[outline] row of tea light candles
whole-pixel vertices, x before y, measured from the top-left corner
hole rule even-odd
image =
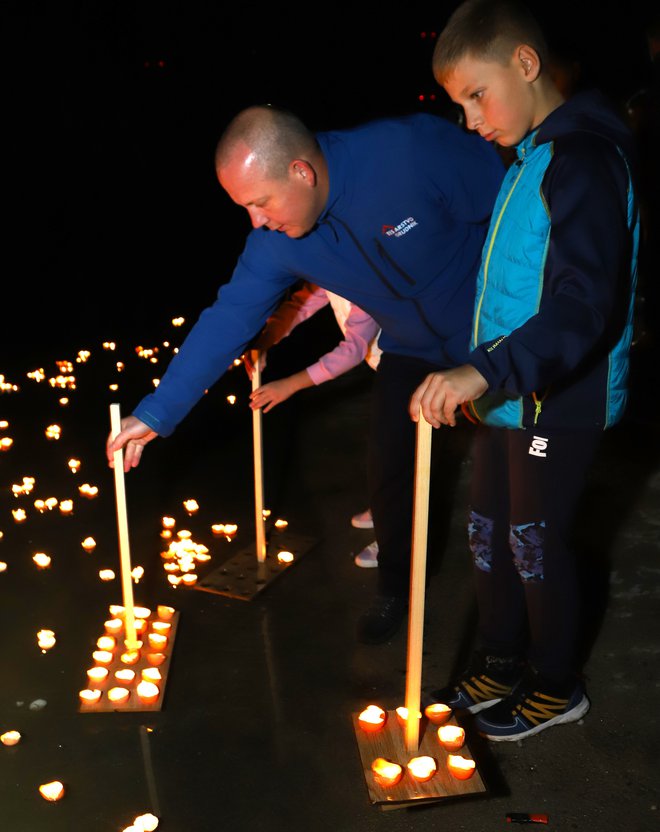
[[[458,751],[465,743],[465,730],[459,726],[446,724],[453,712],[447,705],[436,703],[426,707],[424,713],[431,723],[438,726],[437,732],[438,740],[446,751]],[[383,787],[395,786],[403,777],[403,766],[378,756],[372,763],[371,767],[377,784]],[[411,758],[406,767],[413,779],[422,782],[430,780],[436,774],[437,766],[435,758],[426,755]],[[358,723],[361,729],[368,732],[375,732],[382,729],[387,719],[387,712],[378,705],[370,705],[358,715]],[[474,760],[450,753],[447,757],[447,768],[456,779],[467,780],[473,775],[476,768]],[[409,715],[406,707],[398,707],[396,711],[398,722],[404,727]]]
[[[159,667],[166,659],[166,655],[163,651],[168,643],[168,635],[171,629],[171,619],[176,611],[171,607],[160,605],[156,608],[158,619],[150,622],[151,632],[147,632],[151,612],[148,608],[134,607],[136,635],[146,636],[149,647],[153,651],[146,654],[146,661],[150,666],[140,670],[140,680],[136,687],[137,696],[143,705],[153,705],[160,695],[160,688],[158,684],[162,678]],[[104,694],[99,686],[106,684],[110,673],[109,666],[113,664],[118,643],[117,638],[124,628],[124,622],[121,617],[124,611],[123,606],[111,605],[109,609],[114,618],[108,620],[104,623],[106,634],[97,640],[97,649],[93,654],[95,665],[87,670],[87,676],[90,684],[95,686],[79,691],[80,702],[87,705],[96,705]],[[137,674],[130,666],[140,661],[141,653],[139,648],[121,653],[119,659],[123,667],[115,671],[114,678],[120,684],[109,688],[105,694],[107,699],[115,705],[126,704],[132,692],[127,686],[135,681]]]

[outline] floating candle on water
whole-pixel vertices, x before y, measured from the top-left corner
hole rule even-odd
[[[51,557],[44,553],[39,552],[35,554],[32,559],[39,569],[43,569],[48,568],[51,564]]]
[[[465,733],[464,729],[458,726],[450,725],[442,725],[437,732],[439,741],[446,750],[455,750],[459,749],[463,746],[465,739]]]
[[[82,548],[89,552],[93,551],[96,546],[96,542],[94,538],[89,536],[83,540],[81,544]]]
[[[53,781],[39,786],[39,791],[46,800],[54,802],[59,800],[63,797],[65,789],[63,784],[59,781]]]
[[[122,704],[128,701],[130,695],[130,691],[123,687],[113,687],[108,690],[107,695],[108,699],[115,704]]]
[[[386,712],[381,707],[371,704],[358,715],[358,723],[361,728],[368,732],[378,731],[385,723],[387,716]]]
[[[13,746],[19,743],[21,739],[21,734],[17,731],[11,730],[0,735],[0,741],[3,745],[8,746]]]
[[[449,719],[452,713],[452,709],[448,706],[441,703],[434,703],[427,706],[424,711],[425,715],[429,720],[431,722],[436,725],[442,725]]]
[[[103,666],[95,666],[87,670],[87,676],[90,682],[94,683],[99,684],[103,682],[107,679],[109,672],[107,667]]]
[[[462,756],[449,754],[447,758],[447,767],[450,772],[456,779],[465,780],[469,779],[474,774],[476,767],[475,760],[467,759]]]
[[[103,666],[107,666],[111,664],[113,660],[113,653],[108,650],[97,650],[93,652],[92,656],[95,662],[99,665]]]
[[[96,704],[100,700],[101,696],[101,691],[97,689],[84,689],[79,692],[79,698],[83,704]]]
[[[419,756],[411,759],[407,764],[407,768],[413,778],[421,782],[429,780],[433,777],[437,769],[436,761],[431,756]]]
[[[151,682],[142,680],[137,686],[137,690],[138,696],[143,704],[154,704],[160,694],[160,690],[158,686]]]
[[[289,551],[280,551],[277,556],[278,562],[285,564],[291,563],[294,559],[294,555]]]
[[[371,768],[374,774],[374,780],[379,786],[388,787],[395,785],[400,781],[403,773],[402,767],[396,763],[392,762],[381,757],[372,761]]]

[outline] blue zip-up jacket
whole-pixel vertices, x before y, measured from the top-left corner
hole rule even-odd
[[[495,206],[478,278],[469,363],[482,373],[489,385],[488,393],[469,405],[474,415],[489,425],[508,428],[605,429],[620,420],[625,409],[639,233],[639,223],[632,171],[634,153],[632,134],[599,92],[580,93],[551,113],[517,148],[517,159],[508,170]]]
[[[280,301],[286,289],[302,278],[350,300],[373,317],[382,329],[379,344],[384,351],[425,359],[441,369],[466,362],[476,276],[492,207],[505,171],[497,152],[477,136],[468,133],[444,118],[423,114],[394,119],[380,120],[353,129],[317,134],[328,167],[329,193],[327,203],[313,230],[298,240],[264,228],[251,230],[230,281],[221,287],[215,303],[203,311],[154,391],[140,402],[132,413],[161,436],[167,436],[251,342]]]

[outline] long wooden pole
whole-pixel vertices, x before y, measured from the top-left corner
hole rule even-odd
[[[138,646],[135,619],[130,551],[128,529],[123,462],[123,450],[119,449],[113,453],[114,472],[120,555],[121,578],[123,597],[125,633],[125,643],[127,650],[135,650]],[[121,430],[120,405],[113,402],[110,406],[111,430],[114,439]]]
[[[410,754],[419,748],[419,737],[422,665],[428,524],[431,457],[432,428],[421,413],[417,425],[415,467],[413,525],[412,535],[408,633],[408,645],[405,702],[408,716],[405,727],[405,741],[406,749]]]
[[[253,444],[254,466],[255,510],[256,551],[258,563],[264,563],[266,559],[267,547],[266,542],[264,508],[263,463],[262,418],[261,408],[255,408],[253,412]],[[252,377],[252,388],[253,392],[261,386],[260,353],[256,353]]]

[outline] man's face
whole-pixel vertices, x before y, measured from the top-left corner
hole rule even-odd
[[[468,129],[476,131],[488,141],[494,141],[505,147],[517,144],[535,124],[536,119],[534,99],[522,68],[517,59],[512,58],[510,64],[505,66],[495,62],[465,57],[459,61],[448,75],[442,79],[442,84],[452,100],[463,108]]]
[[[278,179],[268,178],[247,147],[238,149],[227,164],[217,171],[219,182],[234,202],[247,210],[254,228],[264,227],[287,235],[292,238],[302,237],[313,228],[322,210],[323,205],[318,205],[319,194],[315,184],[314,172],[303,162],[292,162],[285,177]]]

